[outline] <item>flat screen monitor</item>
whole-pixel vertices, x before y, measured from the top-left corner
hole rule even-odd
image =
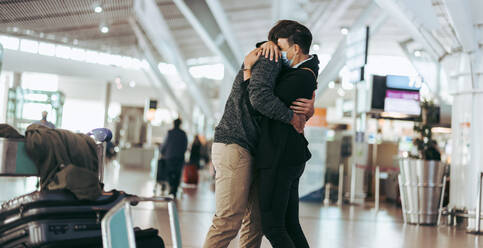
[[[421,87],[421,83],[417,82],[415,79],[411,79],[411,78],[407,76],[391,75],[387,75],[386,78],[386,84],[387,88],[397,89],[404,90],[419,91]]]
[[[384,102],[384,112],[393,113],[397,113],[411,115],[420,115],[421,110],[420,107],[420,96],[419,92],[398,90],[392,90],[388,89],[386,92],[386,96]]]
[[[406,76],[401,76],[393,75],[383,76],[373,75],[373,84],[371,106],[372,110],[380,112],[402,114],[410,116],[417,116],[421,114],[420,103],[420,83],[418,83]]]

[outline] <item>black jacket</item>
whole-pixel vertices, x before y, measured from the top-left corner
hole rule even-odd
[[[278,120],[282,122],[289,123],[293,116],[293,111],[286,107],[287,106],[274,95],[274,90],[277,78],[281,70],[281,62],[276,62],[262,57],[253,65],[251,78],[249,84],[243,77],[243,66],[239,71],[233,83],[232,89],[226,103],[223,115],[219,123],[215,129],[214,139],[214,143],[237,144],[253,153],[255,153],[260,131],[257,120],[258,113],[267,117]]]
[[[161,152],[164,159],[180,158],[184,158],[184,155],[187,149],[187,138],[186,133],[182,130],[178,128],[175,128],[169,131],[168,130],[167,138],[166,136],[164,143],[163,141]]]
[[[285,165],[301,165],[310,159],[311,155],[308,149],[308,143],[303,134],[299,133],[289,124],[263,117],[260,124],[261,128],[261,135],[255,159],[255,164],[257,168],[274,168],[282,163]],[[317,56],[313,54],[313,58],[305,62],[297,68],[285,68],[278,77],[275,89],[275,95],[281,99],[288,108],[294,101],[299,98],[303,98],[310,99],[317,86],[316,78],[318,74],[319,66],[319,62]],[[312,71],[304,69],[309,67]]]

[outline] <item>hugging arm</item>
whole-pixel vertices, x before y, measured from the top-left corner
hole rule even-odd
[[[274,62],[264,57],[260,57],[256,65],[252,68],[250,80],[248,87],[249,98],[250,102],[254,108],[263,115],[271,119],[274,119],[289,124],[293,117],[294,113],[275,95],[274,90],[277,77],[280,71],[280,67]]]

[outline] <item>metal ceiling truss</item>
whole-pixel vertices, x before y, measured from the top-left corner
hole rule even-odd
[[[145,72],[149,77],[151,83],[156,89],[160,90],[161,95],[167,94],[175,105],[180,113],[185,119],[190,120],[191,116],[187,113],[189,113],[184,107],[183,103],[179,100],[165,77],[161,73],[159,70],[158,65],[156,58],[147,38],[141,29],[132,17],[129,22],[137,38],[140,50],[140,55],[145,58],[148,64],[149,64],[149,68],[147,72]]]
[[[407,8],[403,9],[399,0],[374,0],[381,8],[391,14],[391,16],[396,17],[399,21],[399,23],[406,27],[407,30],[413,38],[423,46],[426,52],[430,55],[433,60],[439,61],[448,53],[445,49],[440,43],[422,24],[418,23],[412,18],[411,18]],[[410,5],[409,8],[417,8],[417,6]]]
[[[481,57],[482,53],[478,43],[477,30],[477,25],[473,21],[471,6],[469,0],[444,0],[447,11],[452,23],[457,36],[463,48],[463,51],[469,54],[471,73],[472,86],[474,89],[483,87],[483,82],[480,82],[481,75],[479,73],[481,69]]]
[[[308,27],[315,33],[322,31],[329,27],[333,26],[344,14],[355,0],[332,0],[326,5],[320,5],[314,13],[311,18],[308,22]],[[318,36],[313,38],[319,38]]]
[[[208,48],[222,59],[230,74],[232,77],[234,75],[241,62],[241,56],[233,50],[229,43],[226,35],[222,31],[220,26],[210,9],[206,1],[190,0],[174,0],[174,2],[181,12],[193,27],[195,31],[196,31]],[[239,46],[237,50],[240,50]]]
[[[213,119],[214,115],[208,100],[204,95],[197,83],[190,73],[184,57],[181,53],[179,48],[166,21],[161,13],[159,8],[154,0],[135,0],[134,5],[134,11],[141,28],[144,30],[146,35],[154,46],[158,53],[162,55],[167,62],[175,66],[181,78],[186,85],[190,94],[194,101],[200,108],[204,114],[209,119]]]
[[[319,84],[316,96],[320,96],[327,88],[329,82],[334,80],[338,78],[339,73],[346,64],[346,53],[345,55],[347,38],[345,36],[339,43],[335,51],[331,56],[331,59],[319,75]],[[365,25],[375,11],[379,9],[375,4],[371,4],[361,13],[359,17],[355,20],[350,29],[352,31],[362,27]],[[385,22],[387,19],[387,14],[382,14],[375,20],[371,23],[370,28],[370,34],[371,36],[375,34]]]
[[[401,42],[397,42],[403,52],[414,68],[421,77],[426,78],[423,76],[425,73],[422,68],[418,65],[417,60],[417,59],[408,47],[408,43],[409,44],[415,41],[413,39],[409,39],[409,40]],[[431,94],[440,102],[441,102],[441,97],[440,86],[441,80],[437,77],[435,77],[439,79],[436,83],[435,81],[436,88],[432,88],[429,84],[429,83],[425,81],[426,86],[427,86]],[[438,70],[440,70],[440,63],[431,60],[430,62],[433,62],[438,68],[436,73],[442,73]]]

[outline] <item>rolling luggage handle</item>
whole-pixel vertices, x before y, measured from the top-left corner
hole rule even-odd
[[[134,196],[123,199],[110,210],[109,210],[101,221],[103,248],[113,248],[112,241],[111,230],[110,223],[117,214],[121,214],[121,221],[125,221],[125,225],[127,234],[124,238],[128,238],[123,247],[136,248],[133,226],[131,218],[130,207],[131,204],[136,204],[140,202],[168,202],[168,210],[170,222],[171,234],[173,244],[173,248],[182,248],[181,233],[178,218],[178,214],[174,200],[174,198],[169,196],[165,197],[140,197]],[[122,248],[117,246],[116,246],[116,248]]]
[[[112,138],[112,131],[107,128],[96,128],[89,132],[87,135],[92,136],[96,142],[97,146],[96,150],[98,157],[99,163],[98,161],[98,166],[99,182],[103,184],[104,172],[104,166],[107,146],[106,145]]]

